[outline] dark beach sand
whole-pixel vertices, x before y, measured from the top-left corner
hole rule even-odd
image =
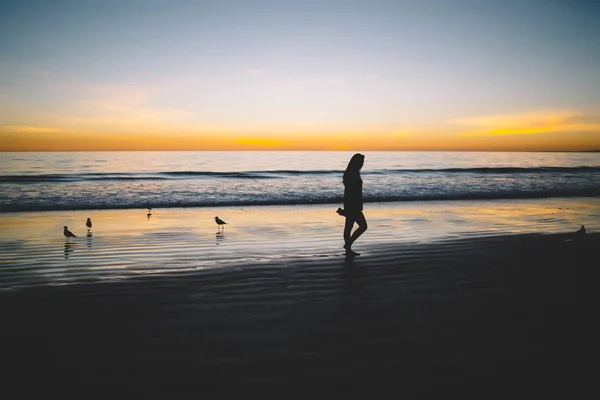
[[[360,389],[373,393],[444,395],[454,392],[467,392],[485,398],[508,395],[512,398],[560,393],[577,395],[593,388],[596,367],[592,349],[598,293],[596,286],[600,235],[590,234],[578,240],[571,234],[522,234],[418,244],[374,243],[363,256],[350,261],[340,257],[293,257],[254,264],[250,261],[226,268],[186,273],[174,273],[109,282],[0,291],[2,330],[3,392],[14,386],[21,395],[35,390],[50,393],[76,392],[85,397],[105,391],[114,395],[185,393],[199,395],[214,391],[237,391],[243,389],[280,389],[287,396],[325,386],[343,393]]]

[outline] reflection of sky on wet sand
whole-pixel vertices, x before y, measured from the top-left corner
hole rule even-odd
[[[192,271],[205,268],[231,265],[240,261],[256,263],[293,256],[337,256],[342,254],[342,234],[344,219],[335,213],[338,204],[331,205],[210,208],[153,210],[153,216],[148,220],[145,210],[114,210],[0,214],[0,280],[2,287],[35,284],[56,284],[87,280],[112,279],[171,271]],[[356,249],[367,250],[370,243],[396,242],[401,243],[431,241],[466,237],[518,233],[574,232],[583,224],[591,232],[600,230],[600,203],[595,199],[548,199],[536,200],[381,203],[368,203],[364,209],[370,228],[355,244]],[[77,236],[67,247],[61,230],[64,224]],[[93,237],[87,237],[85,223],[87,216],[94,220]],[[224,230],[219,231],[214,221],[215,214],[229,223]]]

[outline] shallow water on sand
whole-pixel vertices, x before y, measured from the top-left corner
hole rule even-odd
[[[222,267],[279,262],[285,267],[286,259],[301,257],[311,258],[332,257],[343,259],[342,234],[344,219],[335,213],[336,205],[315,205],[311,206],[283,206],[155,209],[149,219],[145,210],[106,210],[10,213],[0,214],[0,288],[5,289],[29,286],[71,284],[81,282],[114,280],[175,272],[183,273]],[[600,203],[593,199],[567,199],[384,203],[368,204],[365,210],[370,229],[356,242],[354,249],[362,253],[361,259],[370,257],[370,243],[416,243],[502,234],[575,232],[583,224],[589,232],[600,230]],[[61,230],[65,224],[78,236],[66,243]],[[217,215],[229,223],[220,231],[213,221]],[[89,216],[93,222],[92,236],[86,236],[85,220]]]

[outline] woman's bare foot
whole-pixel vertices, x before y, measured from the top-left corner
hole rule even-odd
[[[351,248],[347,248],[346,244],[345,246],[344,244],[343,248],[346,249],[346,255],[349,256],[359,256],[360,254],[361,253],[354,252]]]

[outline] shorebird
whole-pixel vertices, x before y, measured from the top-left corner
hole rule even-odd
[[[147,216],[149,219],[152,214],[151,213],[152,208],[147,208],[148,211]]]
[[[75,235],[70,231],[69,231],[67,226],[64,226],[64,230],[63,233],[66,238],[67,241],[70,241],[70,238],[73,237],[78,237]]]
[[[219,225],[217,226],[224,228],[223,225],[227,223],[222,220],[217,216],[215,218],[215,222]]]
[[[88,229],[88,233],[90,231],[92,227],[92,223],[90,218],[87,218],[86,225]]]
[[[582,235],[586,234],[586,230],[583,224],[580,229],[575,233],[578,235]]]

